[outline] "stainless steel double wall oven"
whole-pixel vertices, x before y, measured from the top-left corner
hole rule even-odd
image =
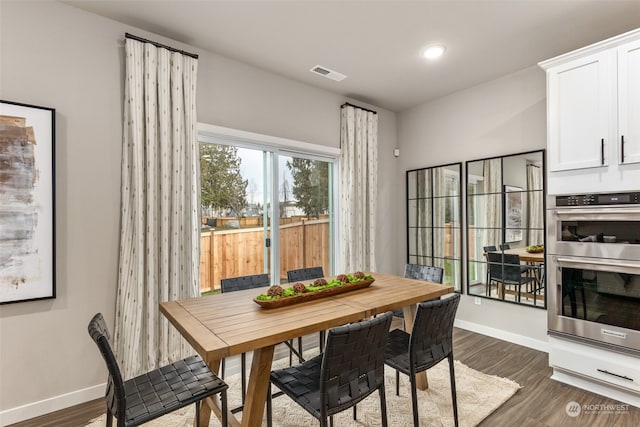
[[[548,296],[549,334],[563,336],[629,353],[640,354],[640,191],[620,193],[549,196],[547,204],[548,214],[547,228]]]

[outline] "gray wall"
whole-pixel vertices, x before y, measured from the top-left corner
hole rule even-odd
[[[199,54],[198,93],[199,121],[232,128],[334,147],[339,146],[340,118],[339,106],[348,99],[206,52],[55,2],[0,2],[0,99],[56,108],[56,203],[57,299],[0,306],[0,425],[15,421],[25,415],[30,417],[102,395],[106,371],[97,350],[86,332],[86,326],[93,313],[102,312],[113,328],[118,255],[123,81],[123,38],[126,31]],[[396,117],[394,113],[370,106],[379,111],[379,216],[381,224],[396,224],[403,216],[403,209],[388,209],[402,200],[397,197],[398,161],[391,155],[396,143]],[[379,227],[378,267],[381,272],[398,273],[396,226]]]
[[[402,112],[398,116],[398,142],[401,148],[399,179],[403,179],[403,171],[415,168],[471,160],[542,149],[546,147],[546,96],[545,73],[535,66],[504,77]],[[463,295],[456,319],[458,325],[480,332],[539,348],[546,348],[546,311],[538,309],[484,299],[477,306],[471,296]],[[398,226],[398,234],[406,240],[404,232],[406,224],[403,220]]]

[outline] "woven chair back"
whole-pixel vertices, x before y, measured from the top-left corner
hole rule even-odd
[[[324,276],[323,268],[320,266],[318,267],[312,267],[293,270],[287,271],[287,279],[289,283],[293,283],[312,279],[323,278]]]
[[[270,284],[268,274],[259,274],[255,275],[252,275],[221,279],[221,293],[237,291],[267,286]]]
[[[384,382],[384,375],[385,347],[388,336],[392,318],[392,313],[388,312],[372,319],[335,328],[328,330],[327,342],[323,357],[320,378],[320,399],[324,401],[329,414],[334,413],[349,407],[360,401],[379,388]]]
[[[107,388],[105,397],[107,405],[112,414],[120,421],[124,419],[126,400],[124,385],[120,369],[109,342],[110,338],[110,334],[103,317],[101,313],[97,313],[92,319],[88,326],[88,331],[91,337],[98,347],[102,356],[106,363],[109,372]]]
[[[460,294],[456,293],[451,297],[419,303],[410,339],[409,349],[411,364],[419,371],[426,365],[434,366],[434,362],[442,360],[452,352],[452,333],[455,316],[460,299]]]
[[[426,281],[436,283],[442,283],[443,279],[443,268],[431,266],[412,264],[406,264],[405,266],[404,277],[414,279]]]

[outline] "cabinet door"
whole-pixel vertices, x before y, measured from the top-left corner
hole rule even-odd
[[[619,47],[617,52],[618,56],[618,105],[619,151],[619,164],[640,163],[640,40]]]
[[[612,118],[611,114],[615,112],[612,107],[614,86],[611,79],[615,58],[613,52],[606,51],[570,62],[549,70],[548,79],[549,163],[549,171],[557,171],[606,166],[609,161],[608,151]]]

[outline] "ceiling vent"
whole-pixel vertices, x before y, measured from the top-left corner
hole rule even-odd
[[[310,71],[314,73],[333,80],[337,81],[341,81],[347,77],[346,75],[340,73],[319,65],[315,65]]]

